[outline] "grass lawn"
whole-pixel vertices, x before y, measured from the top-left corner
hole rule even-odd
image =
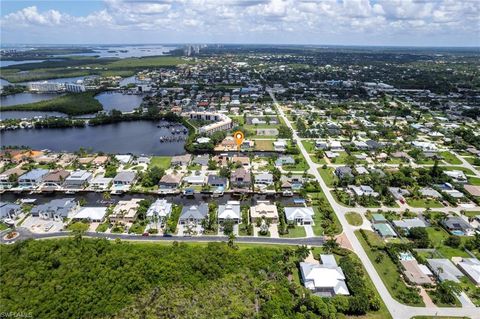
[[[408,206],[409,205],[413,207],[433,208],[440,208],[444,206],[439,202],[437,200],[429,199],[407,199]]]
[[[332,229],[335,234],[340,234],[342,231],[342,227],[339,221],[337,215],[333,211],[324,194],[320,192],[318,193],[310,193],[309,195],[312,199],[312,205],[315,213],[313,218],[314,220],[314,224],[312,227],[315,235],[318,236],[324,235],[324,226],[328,226]],[[327,216],[330,215],[330,217]]]
[[[335,158],[331,159],[331,162],[335,164],[345,164],[346,160],[348,156],[348,154],[347,153],[343,151],[344,152],[338,152],[339,156]]]
[[[9,228],[6,224],[2,223],[0,223],[0,231],[2,231]]]
[[[315,151],[315,141],[307,140],[303,140],[302,143],[305,148],[308,154],[309,153],[314,153]]]
[[[462,163],[462,161],[455,156],[455,155],[448,151],[444,151],[440,153],[440,154],[446,163],[447,162],[448,164],[457,165],[461,165]]]
[[[156,166],[163,169],[167,169],[170,167],[172,158],[168,156],[154,156],[153,158],[152,156],[149,166],[150,167]]]
[[[345,218],[346,218],[350,225],[357,226],[358,226],[362,225],[363,221],[362,216],[359,214],[355,212],[350,212],[345,214]]]
[[[273,151],[274,149],[273,144],[273,140],[255,140],[254,143],[254,149],[257,151]]]
[[[454,304],[451,304],[443,303],[437,295],[435,290],[434,289],[432,290],[426,290],[427,293],[430,297],[433,302],[439,307],[461,307],[461,305],[460,301],[456,298]]]
[[[469,217],[473,217],[479,215],[480,215],[480,211],[466,211],[464,215],[468,216]]]
[[[333,187],[334,182],[337,178],[334,174],[334,170],[333,168],[329,168],[327,167],[326,169],[320,168],[318,170],[322,178],[328,187]]]
[[[305,237],[306,237],[306,232],[303,226],[296,226],[293,228],[288,228],[289,233],[284,235],[280,235],[280,237],[290,238]]]
[[[96,232],[104,232],[108,229],[109,225],[109,223],[108,222],[104,222],[106,223],[99,224],[96,229]]]
[[[402,279],[397,267],[386,253],[379,251],[373,251],[364,239],[359,231],[354,231],[357,237],[369,258],[384,283],[392,296],[400,302],[404,303],[404,297],[409,294],[411,294],[411,288],[407,287],[405,283]],[[408,304],[406,305],[417,306],[425,306],[423,301],[420,297],[417,302]],[[376,257],[381,254],[384,256],[380,262],[376,262]],[[378,236],[372,232],[373,235]]]
[[[447,231],[440,227],[427,227],[426,229],[429,237],[435,249],[442,255],[446,258],[450,259],[452,257],[470,257],[464,250],[444,245],[443,243],[445,239],[446,239],[450,236]]]
[[[288,165],[283,165],[282,168],[287,171],[306,171],[310,168],[308,164],[302,155],[297,155],[293,158],[295,158],[295,160],[299,160],[298,164]]]
[[[472,185],[480,186],[480,178],[478,177],[467,177],[468,179],[468,183]]]

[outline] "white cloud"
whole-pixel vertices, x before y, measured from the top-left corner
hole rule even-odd
[[[27,7],[1,17],[1,26],[5,29],[4,33],[17,32],[40,26],[44,28],[75,28],[80,31],[86,28],[102,30],[122,30],[125,36],[143,31],[153,34],[172,34],[172,31],[183,36],[178,41],[201,41],[202,37],[214,40],[227,42],[230,36],[240,37],[247,40],[251,37],[262,38],[262,31],[268,36],[276,35],[278,40],[302,38],[317,43],[323,39],[317,35],[338,34],[347,38],[354,34],[377,39],[383,36],[408,35],[430,38],[433,33],[453,35],[460,32],[466,36],[479,34],[480,1],[474,0],[374,0],[242,0],[104,0],[105,8],[80,17],[71,15],[54,10],[39,12],[36,6]]]

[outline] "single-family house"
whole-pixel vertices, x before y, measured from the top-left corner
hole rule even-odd
[[[230,183],[233,187],[244,188],[249,188],[251,185],[251,176],[249,171],[243,167],[241,167],[236,169],[231,173],[230,178]]]
[[[295,163],[295,159],[291,156],[280,156],[275,162],[275,166],[280,167],[278,166],[289,165],[294,165]]]
[[[316,149],[325,150],[328,148],[328,142],[325,140],[316,140],[315,143],[315,147]]]
[[[45,169],[34,169],[22,175],[18,178],[18,181],[19,187],[24,188],[34,188],[36,187],[42,182],[43,178],[49,171]]]
[[[128,155],[129,154],[125,155],[115,155],[115,159],[119,161],[121,164],[125,165],[131,162],[132,158],[132,155]]]
[[[366,185],[354,186],[356,185],[349,185],[348,187],[352,192],[354,195],[359,196],[367,196],[378,197],[379,195],[379,193],[374,191],[370,186]]]
[[[480,261],[476,258],[462,258],[457,264],[458,268],[469,278],[478,286],[480,286]]]
[[[146,165],[150,164],[151,160],[151,158],[146,156],[141,156],[136,159],[133,161],[137,164],[146,164]]]
[[[178,187],[181,183],[182,178],[184,174],[165,174],[161,179],[159,183],[160,190],[161,189],[174,189]]]
[[[143,199],[134,199],[136,198],[126,201],[119,201],[113,210],[109,217],[110,222],[114,223],[116,222],[120,222],[125,224],[134,222],[136,218],[139,205],[139,203]]]
[[[405,200],[404,197],[410,195],[410,192],[406,189],[401,188],[397,187],[388,187],[388,189],[392,196],[397,200]]]
[[[17,204],[13,203],[4,202],[0,202],[0,219],[2,220],[9,219],[14,220],[16,216],[18,216],[21,212],[21,206]]]
[[[228,181],[227,178],[221,176],[215,175],[209,175],[207,179],[207,184],[212,187],[221,187],[225,189],[228,185]]]
[[[31,210],[31,215],[35,217],[39,217],[43,219],[48,219],[61,220],[67,217],[77,211],[80,207],[77,201],[73,198],[65,198],[61,199],[55,199],[47,203],[35,206]]]
[[[258,200],[257,205],[251,207],[250,210],[250,218],[252,223],[254,223],[259,220],[264,220],[262,219],[268,220],[273,223],[277,223],[278,221],[278,212],[277,208],[275,204],[272,204],[268,201],[259,201]]]
[[[188,166],[192,158],[192,155],[190,154],[185,154],[183,155],[173,156],[171,162],[171,166]]]
[[[191,175],[183,177],[183,180],[184,184],[201,186],[205,185],[206,179],[205,175],[201,174],[197,175],[195,174],[191,174]]]
[[[200,205],[184,206],[181,213],[179,220],[179,224],[184,225],[190,224],[197,225],[201,223],[206,217],[208,215],[209,209],[208,204],[206,203],[201,203]]]
[[[152,221],[159,221],[163,226],[170,215],[172,210],[172,203],[167,202],[167,200],[163,199],[158,199],[153,203],[151,204],[146,213],[147,218],[151,220]]]
[[[121,171],[112,180],[114,187],[124,187],[132,185],[134,183],[136,176],[136,172],[132,171]]]
[[[193,159],[192,163],[197,165],[204,166],[208,166],[209,159],[209,155],[207,154],[201,154],[203,155],[198,155]]]
[[[9,169],[0,174],[0,189],[8,189],[14,187],[18,182],[18,178],[23,175],[26,171],[17,167],[16,167]]]
[[[107,207],[82,207],[81,209],[70,218],[73,220],[87,220],[90,222],[96,222],[98,223],[103,221],[105,217],[107,209]]]
[[[337,264],[333,255],[320,255],[323,264],[305,262],[301,262],[300,266],[302,281],[305,287],[311,291],[316,295],[323,297],[331,297],[337,295],[349,295],[349,291],[345,282],[346,278],[341,268]]]
[[[408,260],[399,260],[403,268],[403,273],[408,281],[413,284],[418,285],[430,285],[434,283],[429,275],[429,271],[425,272],[424,268],[419,265],[416,259],[413,258]]]
[[[444,174],[452,178],[453,180],[454,181],[458,183],[465,183],[467,182],[467,178],[464,172],[459,170],[453,170],[449,171],[443,171]]]
[[[44,176],[43,181],[42,189],[47,189],[47,190],[51,189],[54,190],[62,188],[64,183],[66,179],[70,174],[68,171],[62,169],[59,169],[51,171],[49,173]]]
[[[400,220],[394,220],[393,223],[396,227],[404,229],[419,228],[417,227],[423,228],[427,227],[427,225],[424,220],[421,219],[417,217],[413,218]]]
[[[110,186],[112,182],[113,178],[107,178],[103,176],[99,176],[90,180],[90,185],[91,189],[101,191],[109,189]]]
[[[248,157],[244,156],[242,156],[234,155],[231,160],[231,162],[237,164],[241,165],[246,168],[248,168],[250,165],[250,160]]]
[[[278,140],[273,142],[274,150],[274,151],[279,152],[285,152],[287,147],[287,141],[282,139],[280,139]]]
[[[259,173],[254,175],[255,184],[265,185],[267,186],[273,184],[273,175],[270,173]]]
[[[286,218],[289,223],[292,223],[298,225],[312,225],[313,223],[314,211],[312,207],[285,207],[284,209]]]
[[[352,170],[350,167],[346,166],[336,167],[335,172],[336,176],[340,179],[346,179],[353,178]]]
[[[224,205],[219,205],[218,210],[218,221],[220,224],[227,220],[230,220],[237,224],[241,223],[241,217],[240,202],[238,201],[226,201],[228,202]]]
[[[83,189],[89,182],[92,178],[93,177],[92,173],[89,172],[85,170],[76,170],[71,173],[65,180],[64,187],[66,188],[79,189]]]
[[[464,276],[462,272],[457,268],[455,266],[449,259],[443,259],[440,258],[436,259],[427,259],[427,263],[432,272],[438,277],[440,281],[450,280],[459,283],[460,281],[459,279]]]
[[[434,198],[442,198],[442,196],[439,192],[434,189],[430,187],[424,187],[419,190],[419,192],[423,197]]]
[[[441,222],[444,227],[450,232],[455,235],[461,235],[472,234],[474,231],[473,227],[466,221],[460,217],[456,216],[449,216],[448,218],[442,221]]]
[[[297,190],[301,189],[304,183],[304,178],[300,175],[293,175],[289,177],[282,175],[280,180],[281,182],[281,187],[284,191],[289,189],[293,190]]]

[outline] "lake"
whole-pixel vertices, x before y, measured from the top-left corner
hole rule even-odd
[[[22,129],[0,132],[0,136],[2,141],[2,145],[25,145],[35,149],[49,149],[53,151],[66,151],[70,152],[77,151],[80,147],[87,148],[91,148],[93,151],[119,154],[130,153],[138,155],[142,154],[151,155],[177,155],[185,153],[184,146],[184,141],[169,143],[160,143],[159,138],[162,136],[172,136],[169,129],[156,127],[160,123],[144,121],[137,121],[95,126],[88,126],[84,128],[48,129]]]
[[[97,47],[93,47],[91,48],[97,52],[91,53],[80,53],[60,55],[53,55],[57,57],[66,56],[98,56],[101,58],[111,57],[124,58],[136,57],[155,56],[163,55],[167,53],[172,50],[176,49],[176,47],[169,47],[158,45],[137,45],[135,46],[119,46]]]
[[[115,109],[124,112],[128,112],[132,111],[136,108],[139,107],[143,99],[143,95],[128,95],[116,92],[103,92],[95,96],[95,97],[102,105],[105,111],[109,111]]]
[[[8,106],[20,104],[24,104],[37,102],[52,99],[59,96],[59,94],[45,93],[31,93],[26,92],[5,96],[0,97],[0,106]]]

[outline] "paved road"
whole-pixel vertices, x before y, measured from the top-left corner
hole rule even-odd
[[[160,236],[146,236],[126,234],[112,234],[92,232],[86,232],[84,236],[95,238],[119,239],[131,241],[148,241],[152,242],[159,241],[174,241],[197,242],[219,242],[228,240],[228,236],[191,236],[193,237],[175,236],[168,237]],[[301,238],[281,238],[259,237],[236,237],[235,242],[241,243],[268,244],[301,245],[319,246],[323,245],[324,241],[323,237]],[[59,238],[68,236],[72,236],[72,234],[68,232],[55,232],[42,234],[30,232],[27,228],[19,227],[16,231],[21,235],[12,241],[28,239],[44,239]],[[4,243],[9,242],[1,238],[0,242]]]
[[[466,316],[475,319],[480,318],[480,309],[477,307],[465,307],[459,308],[447,307],[443,308],[417,307],[407,306],[396,301],[391,295],[373,266],[360,243],[354,233],[354,228],[350,226],[345,217],[345,213],[349,211],[356,211],[358,210],[343,206],[337,203],[330,191],[318,172],[319,165],[313,162],[305,148],[301,142],[301,138],[297,134],[280,106],[271,90],[268,90],[271,97],[277,109],[279,114],[283,119],[288,127],[293,131],[293,139],[296,141],[299,148],[310,167],[308,173],[312,174],[318,181],[328,201],[337,215],[346,236],[350,242],[354,250],[359,257],[387,307],[394,319],[407,319],[416,316]]]

